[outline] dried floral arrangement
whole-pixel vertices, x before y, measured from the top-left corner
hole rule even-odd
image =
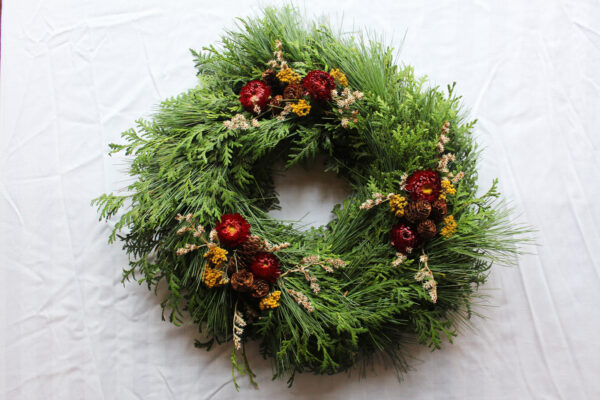
[[[395,64],[393,50],[376,41],[334,32],[329,26],[305,21],[295,8],[266,9],[261,17],[239,21],[238,29],[225,34],[219,47],[209,47],[194,53],[200,85],[178,96],[164,101],[151,121],[139,120],[136,128],[123,133],[126,144],[111,144],[112,152],[123,152],[132,159],[129,172],[135,179],[124,194],[105,194],[94,200],[103,220],[119,216],[109,240],[121,239],[130,258],[123,280],[135,279],[153,289],[163,280],[170,290],[162,302],[163,316],[178,326],[187,318],[196,323],[203,338],[195,344],[209,350],[214,343],[232,342],[233,375],[246,374],[254,381],[245,350],[246,343],[258,340],[262,354],[272,358],[275,377],[288,377],[290,385],[298,372],[331,374],[350,369],[377,356],[388,357],[399,372],[405,370],[404,345],[413,339],[435,350],[446,337],[450,341],[473,314],[472,306],[493,262],[511,262],[525,229],[512,223],[495,185],[478,195],[476,160],[479,155],[471,135],[474,122],[465,122],[453,85],[445,92],[415,77],[412,68]],[[272,178],[274,162],[282,160],[289,166],[314,160],[319,153],[327,157],[326,169],[338,173],[352,188],[351,195],[333,210],[336,218],[325,226],[302,232],[294,225],[270,218],[266,212],[279,206]]]

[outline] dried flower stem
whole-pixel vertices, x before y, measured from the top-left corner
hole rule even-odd
[[[233,325],[233,339],[234,345],[236,350],[240,350],[242,345],[242,337],[246,323],[241,312],[238,309],[238,304],[237,301],[234,310]]]
[[[320,286],[317,281],[317,278],[310,273],[309,269],[311,266],[318,265],[328,273],[332,273],[337,268],[345,266],[346,264],[343,260],[330,258],[321,261],[319,255],[309,255],[311,256],[304,257],[296,267],[287,271],[280,276],[282,278],[288,274],[296,272],[300,272],[303,273],[310,287],[316,295],[320,290]]]
[[[428,265],[428,258],[423,249],[422,255],[420,258],[420,262],[424,264],[423,268],[418,271],[415,275],[415,280],[419,282],[423,282],[423,288],[428,291],[428,293],[433,303],[436,303],[438,298],[437,291],[437,283],[434,279],[433,274]]]

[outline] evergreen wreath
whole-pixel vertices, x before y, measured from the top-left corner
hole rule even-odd
[[[194,54],[200,82],[198,87],[163,102],[151,121],[139,120],[136,128],[122,133],[127,144],[111,144],[112,152],[123,152],[132,159],[129,174],[136,179],[123,194],[105,194],[94,200],[102,219],[109,219],[125,208],[109,239],[120,238],[131,261],[122,279],[135,279],[153,289],[163,280],[169,287],[162,304],[164,318],[179,326],[188,314],[205,340],[196,340],[196,346],[210,349],[213,344],[233,341],[232,360],[235,372],[253,377],[244,349],[249,339],[259,340],[261,353],[273,359],[275,377],[288,376],[290,385],[297,372],[338,373],[381,355],[389,358],[399,372],[407,366],[402,350],[412,339],[437,350],[445,337],[450,341],[473,314],[472,304],[494,261],[511,262],[524,229],[511,223],[495,184],[485,193],[478,196],[476,160],[478,153],[471,134],[474,122],[466,122],[452,84],[445,92],[415,77],[411,67],[396,65],[393,50],[376,41],[333,32],[329,26],[306,22],[293,7],[266,10],[260,18],[240,20],[237,30],[225,33],[220,48],[210,46]],[[274,162],[282,160],[289,166],[312,161],[319,154],[327,156],[326,170],[335,172],[351,186],[352,194],[333,210],[336,218],[327,225],[306,231],[269,217],[266,212],[279,206],[272,177]]]

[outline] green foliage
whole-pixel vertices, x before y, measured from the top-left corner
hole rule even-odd
[[[236,294],[228,286],[210,289],[200,283],[205,261],[200,252],[178,257],[175,252],[186,240],[177,234],[176,214],[192,213],[209,231],[222,213],[239,212],[249,220],[254,233],[274,243],[289,242],[293,245],[280,253],[284,272],[295,267],[304,256],[339,257],[348,263],[331,275],[315,267],[313,272],[323,290],[313,294],[302,274],[291,273],[276,282],[282,292],[281,306],[264,314],[246,328],[245,339],[258,339],[262,353],[273,358],[275,377],[290,376],[290,385],[296,372],[335,373],[355,366],[359,361],[372,359],[374,353],[390,357],[396,368],[404,369],[403,347],[410,336],[436,350],[446,337],[449,341],[472,315],[470,305],[493,262],[511,262],[523,228],[512,226],[495,187],[481,197],[476,197],[476,161],[478,153],[471,136],[473,122],[465,122],[452,84],[445,92],[415,77],[412,68],[396,65],[393,50],[382,46],[377,39],[365,40],[333,32],[330,27],[305,22],[295,8],[267,9],[261,18],[239,21],[238,30],[225,33],[220,46],[193,51],[200,85],[162,103],[151,121],[138,121],[137,128],[123,132],[124,144],[111,144],[111,150],[131,156],[130,175],[135,178],[126,196],[103,195],[94,201],[101,218],[109,219],[126,207],[109,239],[121,238],[132,261],[124,273],[124,280],[134,279],[154,289],[163,280],[169,291],[162,303],[164,317],[178,326],[189,316],[209,340],[196,346],[205,347],[231,340]],[[414,277],[420,262],[412,258],[398,267],[390,266],[396,252],[389,244],[389,228],[396,222],[386,205],[362,211],[358,206],[374,192],[397,192],[401,174],[437,166],[436,144],[443,122],[449,121],[451,141],[446,148],[458,156],[451,169],[466,172],[451,203],[459,230],[450,238],[437,237],[426,244],[430,267],[438,283],[439,300],[435,305]],[[366,98],[358,103],[359,119],[348,129],[341,128],[339,115],[324,113],[303,118],[262,119],[259,126],[246,131],[226,129],[223,123],[242,111],[236,95],[245,82],[259,78],[271,57],[276,38],[282,42],[285,59],[301,74],[313,69],[339,68],[347,75],[351,88],[362,91]],[[265,212],[278,206],[271,173],[274,160],[284,160],[288,166],[314,160],[319,153],[328,156],[327,167],[349,181],[353,194],[334,210],[336,219],[324,227],[301,233],[296,227],[269,218]],[[287,293],[289,289],[305,293],[315,308],[309,314]],[[233,370],[253,376],[246,359],[241,364],[233,353]]]

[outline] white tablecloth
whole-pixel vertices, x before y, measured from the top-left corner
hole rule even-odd
[[[600,3],[580,0],[480,1],[307,1],[299,4],[311,15],[325,14],[335,23],[343,13],[347,29],[367,27],[381,33],[397,48],[403,42],[400,59],[441,86],[454,81],[473,117],[479,118],[476,133],[484,151],[481,166],[481,186],[499,176],[503,192],[520,213],[519,220],[538,227],[537,246],[519,260],[518,267],[496,267],[483,291],[489,294],[488,320],[475,319],[474,326],[441,351],[431,353],[425,348],[408,349],[414,369],[399,385],[393,371],[377,367],[361,380],[357,372],[332,376],[299,375],[291,390],[281,381],[270,382],[270,367],[253,348],[250,356],[261,387],[256,391],[241,377],[242,393],[237,398],[230,377],[229,345],[207,353],[194,349],[195,327],[178,328],[160,320],[159,299],[143,287],[119,285],[121,269],[128,261],[120,246],[105,243],[111,226],[100,222],[89,201],[100,194],[119,189],[128,182],[123,158],[107,156],[108,143],[120,140],[120,132],[133,126],[135,118],[149,115],[160,100],[195,85],[194,67],[188,50],[216,42],[225,27],[233,27],[233,18],[257,13],[259,3],[239,1],[158,1],[7,0],[3,1],[0,104],[0,399],[281,399],[286,398],[369,399],[600,399],[599,293],[600,155]],[[310,171],[293,185],[281,186],[283,208],[280,217],[303,216],[321,198],[324,202],[306,218],[320,224],[328,218],[330,203],[344,193],[321,182],[299,199],[293,192],[313,181]]]

